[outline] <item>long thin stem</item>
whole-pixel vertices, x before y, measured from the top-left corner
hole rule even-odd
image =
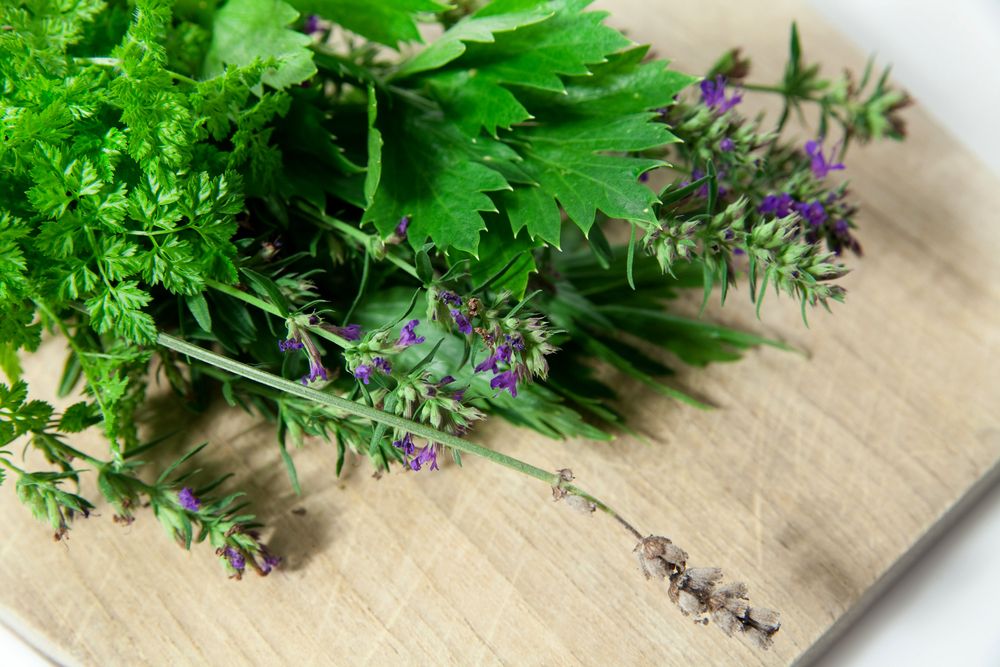
[[[465,453],[474,455],[535,478],[574,495],[580,496],[614,518],[634,536],[641,539],[641,534],[630,524],[608,505],[575,485],[567,484],[558,473],[551,472],[472,442],[438,430],[424,424],[389,413],[373,407],[311,388],[215,353],[165,333],[159,333],[157,340],[158,344],[226,371],[290,394],[336,408],[345,412],[387,425]]]

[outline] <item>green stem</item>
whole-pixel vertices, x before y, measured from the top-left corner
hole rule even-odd
[[[205,285],[215,290],[254,306],[261,310],[284,320],[286,318],[277,307],[255,296],[236,288],[211,279],[206,279]],[[300,324],[301,327],[306,329],[310,332],[338,345],[342,348],[350,347],[349,341],[319,326],[313,326],[305,324]]]
[[[439,431],[427,425],[385,412],[376,408],[311,388],[215,353],[165,333],[159,333],[157,340],[158,344],[231,373],[287,393],[323,404],[409,433],[467,454],[478,456],[500,465],[540,480],[551,486],[559,487],[567,492],[584,498],[614,518],[634,536],[641,538],[641,534],[608,505],[576,486],[565,482],[558,473],[554,473],[456,436]]]
[[[78,57],[73,60],[78,63],[83,63],[115,68],[121,67],[122,63],[121,59],[109,57]],[[199,83],[197,80],[182,74],[169,70],[164,70],[170,77],[176,80],[195,85]]]
[[[89,384],[92,388],[94,397],[105,418],[110,414],[110,409],[103,399],[101,392],[89,366],[84,350],[79,346],[66,325],[44,301],[34,300],[36,307],[56,325],[67,341],[71,349],[77,357]],[[108,437],[115,466],[120,466],[124,461],[120,445],[116,438]]]
[[[303,212],[314,220],[326,226],[337,230],[354,239],[366,249],[370,251],[374,250],[374,244],[378,239],[347,223],[314,210],[301,208]],[[392,248],[386,248],[385,258],[414,278],[419,279],[418,273],[414,265],[395,255]]]

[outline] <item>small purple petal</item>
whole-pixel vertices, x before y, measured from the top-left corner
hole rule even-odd
[[[453,307],[457,308],[461,306],[463,302],[461,297],[453,292],[447,290],[443,290],[438,295],[439,300]]]
[[[196,497],[191,488],[187,487],[183,487],[178,493],[178,499],[182,507],[188,511],[195,512],[199,510],[202,502]]]
[[[513,371],[507,370],[497,375],[491,380],[490,385],[492,389],[508,390],[513,398],[517,396],[517,376]]]
[[[241,552],[231,547],[225,547],[224,555],[233,569],[239,572],[243,572],[245,570],[246,564],[245,558]]]
[[[425,337],[416,335],[415,329],[419,324],[419,319],[413,319],[408,322],[401,330],[397,345],[401,347],[407,347],[411,345],[423,343],[425,341]]]
[[[391,362],[381,357],[377,357],[373,359],[373,366],[377,369],[383,373],[387,375],[391,374],[391,368],[392,370]]]
[[[450,313],[456,324],[460,333],[467,335],[472,334],[473,330],[471,323],[465,315],[460,311],[453,308]]]
[[[409,226],[411,219],[410,217],[404,215],[400,220],[395,229],[395,233],[399,238],[405,239],[407,235],[408,226]]]
[[[361,381],[363,384],[368,385],[370,381],[371,371],[371,367],[367,365],[363,364],[356,367],[353,372],[354,376]]]

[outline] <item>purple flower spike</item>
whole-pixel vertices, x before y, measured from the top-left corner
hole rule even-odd
[[[286,352],[293,351],[302,349],[304,346],[302,342],[295,338],[288,338],[290,339],[278,341],[279,351]]]
[[[492,389],[506,390],[510,392],[511,396],[516,398],[517,394],[517,376],[513,371],[507,370],[497,375],[491,380],[490,385]]]
[[[186,510],[193,512],[199,511],[202,502],[195,496],[191,488],[187,487],[183,487],[178,493],[178,499],[182,507]]]
[[[832,163],[833,156],[831,152],[830,160],[823,154],[821,142],[810,140],[805,144],[804,149],[811,159],[810,169],[816,178],[821,179],[825,178],[831,171],[844,170],[846,165],[839,163]]]
[[[400,239],[404,239],[407,237],[407,233],[408,227],[411,221],[410,217],[404,215],[400,220],[395,229],[395,233]]]
[[[430,470],[438,470],[437,457],[437,453],[434,445],[427,445],[421,449],[419,453],[410,461],[410,467],[415,471],[419,471],[423,465],[429,464]]]
[[[392,370],[391,362],[381,357],[377,357],[373,359],[373,366],[380,371],[386,375],[391,374],[391,368]]]
[[[313,382],[320,380],[326,381],[328,378],[328,372],[322,365],[316,362],[310,357],[310,370],[308,376],[303,377],[301,381],[303,385],[308,385]]]
[[[463,302],[461,297],[454,293],[447,290],[443,290],[438,295],[439,300],[453,307],[457,308],[461,306]]]
[[[701,82],[700,86],[702,102],[708,107],[715,110],[719,114],[723,114],[730,110],[742,101],[742,94],[738,92],[734,92],[731,97],[726,98],[726,78],[720,75],[712,79],[706,79]]]
[[[368,385],[370,381],[371,371],[371,367],[367,365],[363,364],[356,367],[353,372],[354,376],[361,381],[363,384]]]
[[[412,456],[415,451],[415,446],[412,440],[412,434],[406,433],[402,439],[393,442],[392,445],[398,449],[402,450],[405,455]]]
[[[761,214],[771,214],[775,217],[780,218],[786,217],[790,215],[796,203],[793,199],[790,194],[786,192],[779,195],[770,194],[764,197],[758,209]]]
[[[461,334],[468,335],[472,334],[473,330],[471,323],[465,315],[460,311],[453,308],[450,313],[456,324]]]
[[[241,574],[245,570],[246,564],[245,558],[241,552],[232,547],[225,547],[224,555],[232,568]]]
[[[423,343],[425,341],[425,337],[415,335],[415,328],[419,325],[420,321],[417,319],[412,319],[402,329],[397,344],[401,347],[407,347],[411,345]]]
[[[333,333],[349,341],[356,341],[360,339],[362,334],[362,329],[360,324],[349,324],[343,327],[324,327]]]

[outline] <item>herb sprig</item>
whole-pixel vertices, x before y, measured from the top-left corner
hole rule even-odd
[[[478,456],[540,480],[577,509],[607,513],[630,533],[645,574],[669,581],[669,596],[686,613],[712,617],[721,628],[767,646],[779,626],[776,613],[749,605],[743,584],[723,585],[715,568],[687,568],[687,555],[664,537],[645,536],[608,505],[576,485],[570,470],[547,471],[474,443],[466,435],[491,414],[555,438],[608,439],[629,428],[615,407],[613,385],[593,371],[602,363],[664,395],[705,410],[708,402],[662,380],[672,372],[659,349],[692,366],[735,360],[749,347],[782,343],[666,311],[671,300],[688,289],[725,299],[741,277],[759,311],[768,286],[799,299],[803,309],[844,299],[842,253],[860,253],[849,189],[837,180],[849,142],[904,136],[898,112],[909,100],[882,76],[870,92],[871,64],[856,86],[848,76],[831,82],[806,61],[794,26],[785,76],[777,86],[747,82],[749,62],[731,51],[702,79],[676,72],[608,25],[586,0],[497,0],[491,2],[272,0],[231,0],[194,5],[163,0],[16,0],[0,8],[0,245],[0,365],[10,382],[0,386],[0,480],[12,475],[20,499],[60,537],[95,505],[78,493],[80,474],[96,474],[100,494],[124,524],[145,504],[181,546],[208,540],[229,575],[267,574],[281,562],[266,546],[241,494],[220,492],[229,476],[204,481],[194,468],[202,443],[149,479],[142,458],[162,441],[138,420],[152,372],[163,373],[180,400],[196,410],[215,398],[275,422],[278,445],[293,488],[300,492],[293,451],[312,436],[336,443],[338,475],[348,455],[369,458],[376,472],[438,470],[442,453]],[[20,370],[47,331],[60,334],[70,347],[58,394],[81,399],[60,413],[47,401],[31,400]],[[781,94],[785,108],[774,128],[739,114],[743,95],[757,92]],[[802,147],[785,138],[789,118],[806,103],[820,108],[818,135]],[[109,443],[106,457],[72,447],[74,433],[100,427]],[[17,462],[11,446],[22,439],[55,468],[32,471]],[[443,34],[423,46],[418,27],[439,23]],[[668,183],[658,192],[648,184],[652,174]]]

